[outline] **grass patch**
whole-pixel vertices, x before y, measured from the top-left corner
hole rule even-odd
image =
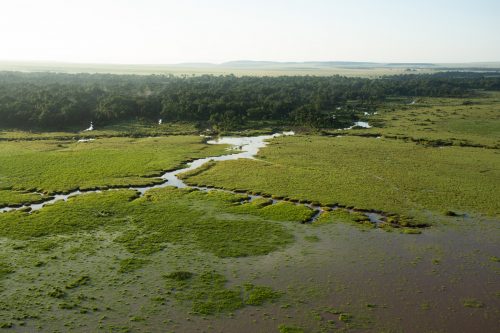
[[[90,278],[88,275],[84,275],[72,281],[66,285],[66,289],[74,289],[79,287],[83,285],[88,285],[90,282]]]
[[[356,135],[381,135],[389,138],[413,141],[423,145],[438,145],[471,146],[500,148],[500,120],[498,116],[498,110],[500,106],[500,92],[483,92],[480,97],[472,99],[472,104],[468,105],[464,104],[464,100],[460,98],[420,98],[415,105],[405,105],[406,101],[388,102],[380,106],[378,114],[366,118],[370,123],[376,125],[372,128],[347,132]]]
[[[320,240],[320,238],[318,236],[314,235],[307,235],[309,236],[305,236],[304,239],[309,242],[316,243],[314,242],[319,242]]]
[[[258,215],[267,219],[279,221],[292,221],[307,222],[314,215],[314,211],[306,206],[302,205],[298,205],[288,202],[280,202],[273,204],[269,204],[269,200],[265,199],[257,200],[234,207],[233,211],[240,213],[246,213]]]
[[[244,294],[245,304],[249,305],[258,306],[270,301],[274,301],[281,297],[281,293],[274,291],[272,288],[263,286],[256,286],[252,284],[244,284]]]
[[[184,271],[177,271],[169,274],[167,274],[164,276],[165,278],[177,281],[184,281],[189,279],[193,277],[194,274],[190,272]]]
[[[123,187],[155,184],[162,181],[156,177],[164,171],[176,168],[185,161],[189,159],[222,154],[225,147],[221,145],[206,145],[199,136],[175,136],[171,137],[139,138],[105,138],[85,143],[70,141],[65,142],[48,140],[42,141],[0,141],[0,189],[10,188],[14,191],[0,191],[0,203],[35,201],[41,198],[36,195],[24,194],[19,191],[35,189],[45,193],[67,192],[77,189],[92,189],[104,187]]]
[[[282,324],[280,325],[279,325],[278,329],[280,333],[303,333],[306,331],[302,328],[297,326],[294,326]]]
[[[316,201],[324,205],[337,203],[362,209],[374,209],[413,217],[426,218],[418,215],[424,210],[430,210],[438,214],[444,210],[455,210],[494,215],[500,210],[500,199],[495,180],[500,178],[500,172],[496,166],[500,160],[495,150],[459,147],[431,148],[401,141],[358,137],[348,137],[334,138],[314,136],[278,137],[259,153],[260,160],[240,160],[220,162],[205,172],[188,178],[188,182],[233,188],[244,188],[255,192],[270,193],[283,197]]]
[[[358,212],[351,212],[348,210],[339,208],[331,211],[326,211],[321,214],[314,224],[315,226],[319,226],[332,223],[336,223],[341,222],[354,224],[360,226],[367,228],[374,228],[375,226],[366,215]]]
[[[182,271],[180,272],[175,272],[165,275],[166,287],[170,294],[177,300],[190,305],[192,312],[198,315],[211,315],[221,313],[228,313],[244,307],[246,305],[251,305],[255,306],[264,304],[265,302],[274,301],[282,295],[268,287],[262,286],[256,286],[252,284],[247,284],[230,288],[226,287],[227,279],[222,275],[216,272],[210,271],[197,274]]]
[[[241,201],[245,196],[217,191],[207,193],[201,191],[183,190],[168,187],[149,191],[145,196],[138,198],[136,191],[120,190],[88,194],[72,198],[65,202],[58,202],[32,214],[21,212],[12,212],[0,214],[0,236],[15,239],[26,239],[96,230],[103,228],[113,228],[121,231],[121,235],[115,238],[116,242],[123,244],[132,254],[151,254],[162,249],[169,243],[182,245],[193,244],[203,251],[210,252],[220,257],[239,257],[266,254],[291,243],[294,237],[283,224],[270,221],[272,217],[281,220],[302,221],[304,213],[303,207],[292,205],[275,205],[263,208],[253,207],[242,207]],[[285,216],[279,216],[280,212],[286,212]],[[50,243],[49,247],[56,244]]]
[[[0,189],[0,207],[13,206],[17,206],[22,205],[28,203],[35,203],[44,200],[47,196],[35,193],[32,193],[24,191],[19,191],[11,190],[3,189],[5,190]]]
[[[47,295],[53,298],[61,299],[66,297],[66,292],[60,288],[56,287],[49,291]]]
[[[8,275],[14,272],[14,270],[11,265],[10,265],[6,263],[0,262],[0,281]]]
[[[484,307],[484,303],[476,299],[470,298],[462,300],[462,303],[464,307],[473,308],[482,308]]]
[[[151,261],[149,260],[138,258],[126,258],[128,259],[124,259],[120,260],[119,269],[118,271],[121,273],[126,273],[134,271],[143,267],[148,264]]]

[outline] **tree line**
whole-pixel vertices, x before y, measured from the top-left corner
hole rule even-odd
[[[187,121],[224,129],[231,129],[247,122],[273,121],[279,124],[319,127],[344,127],[353,123],[363,111],[372,111],[388,97],[469,97],[479,90],[500,90],[500,75],[496,73],[474,73],[452,72],[429,74],[386,76],[377,79],[353,78],[338,76],[324,77],[302,76],[260,77],[213,76],[209,75],[186,77],[166,75],[141,75],[75,74],[0,72],[0,127],[51,129],[65,129],[85,126],[91,121],[100,125],[135,119],[157,120],[161,118],[165,122]]]

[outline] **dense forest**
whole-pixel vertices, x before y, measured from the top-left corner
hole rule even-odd
[[[277,123],[316,127],[342,127],[352,124],[363,111],[372,111],[388,97],[406,97],[410,98],[422,96],[451,97],[472,96],[477,89],[500,90],[500,74],[451,72],[423,75],[410,75],[388,76],[375,79],[350,78],[338,76],[326,77],[295,76],[269,77],[203,76],[182,77],[159,75],[68,74],[0,72],[0,127],[51,129],[63,129],[86,126],[91,121],[100,125],[134,119],[148,119],[156,121],[161,118],[165,122],[188,121],[221,129],[235,128],[248,121],[272,120]]]

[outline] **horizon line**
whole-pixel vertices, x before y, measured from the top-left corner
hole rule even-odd
[[[428,65],[439,65],[443,64],[452,65],[477,64],[500,64],[500,59],[495,61],[483,61],[447,62],[410,61],[378,61],[342,60],[262,60],[238,59],[219,62],[201,61],[192,61],[165,63],[138,63],[129,62],[125,63],[109,62],[95,62],[52,60],[0,59],[0,63],[20,63],[55,64],[78,65],[104,65],[127,66],[168,66],[191,65],[216,65],[214,66],[242,62],[253,63],[286,64],[296,64],[319,63],[333,63],[376,64],[385,65],[389,64]]]

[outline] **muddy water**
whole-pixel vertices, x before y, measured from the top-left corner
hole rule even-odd
[[[288,248],[265,255],[246,258],[227,259],[218,267],[236,284],[248,282],[271,286],[286,293],[277,304],[268,304],[261,307],[248,307],[236,312],[233,316],[201,318],[194,316],[187,322],[185,312],[170,309],[169,317],[174,320],[170,328],[178,332],[278,332],[277,326],[284,323],[305,328],[305,332],[327,332],[344,331],[346,325],[339,320],[339,316],[328,312],[327,307],[353,314],[349,332],[497,332],[500,323],[499,304],[499,263],[491,260],[491,256],[498,255],[500,238],[495,221],[455,218],[451,218],[448,224],[439,224],[420,235],[407,235],[375,229],[367,231],[342,223],[321,226],[295,225],[296,242]],[[157,316],[152,315],[150,322],[152,331],[160,331],[164,327],[162,313]],[[463,305],[466,299],[475,299],[483,305],[479,308],[470,308]],[[305,236],[317,236],[320,241],[312,242],[305,240]],[[333,320],[333,326],[329,326],[328,320]]]

